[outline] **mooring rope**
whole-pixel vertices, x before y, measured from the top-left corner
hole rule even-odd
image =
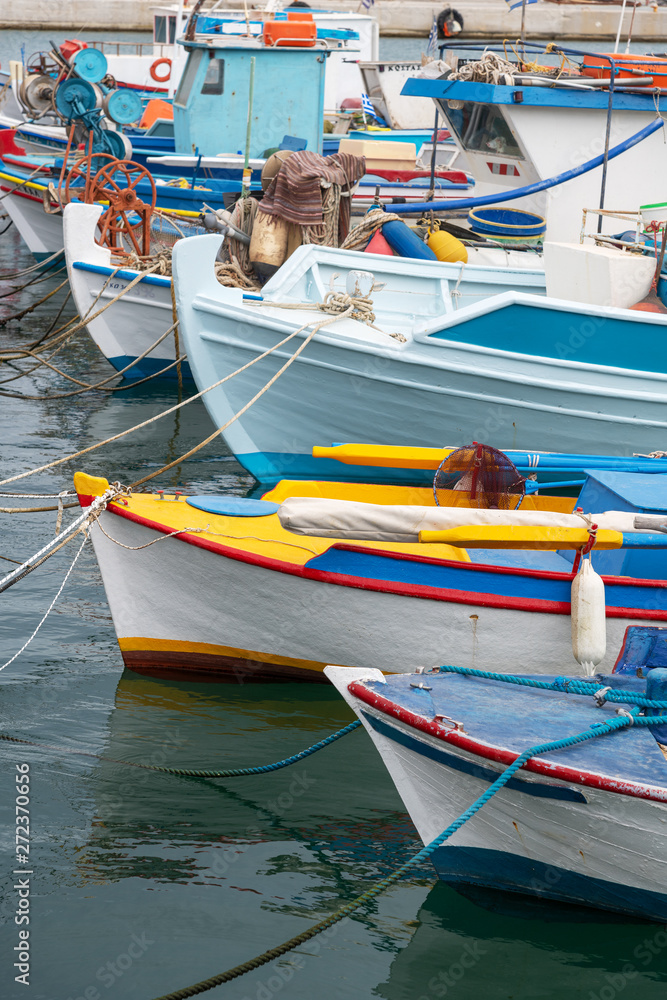
[[[177,323],[171,326],[152,344],[123,368],[115,371],[109,376],[97,383],[93,384],[84,383],[62,371],[43,359],[41,363],[55,372],[83,388],[68,392],[50,395],[31,395],[4,391],[0,389],[0,396],[11,398],[42,401],[48,401],[57,399],[68,398],[93,390],[112,392],[126,391],[144,382],[163,374],[165,370],[185,360],[185,355],[178,356],[174,362],[159,371],[124,385],[111,387],[107,387],[106,383],[124,374],[134,367],[161,344],[174,330]]]
[[[69,578],[88,539],[87,531],[87,527],[83,527],[78,530],[84,532],[84,537],[80,546],[76,553],[72,562],[56,594],[39,623],[30,636],[20,649],[8,660],[0,666],[0,672],[10,665],[21,655],[34,639],[50,614],[58,600]],[[62,544],[67,544],[75,536],[71,536]]]
[[[155,422],[181,409],[249,368],[274,352],[306,329],[309,323],[291,333],[271,347],[242,366],[206,388],[181,401],[164,411],[134,426],[76,452],[52,461],[43,465],[0,481],[0,486],[4,486],[71,461],[126,436]],[[200,450],[247,410],[270,386],[295,359],[320,328],[340,318],[344,318],[348,314],[344,313],[339,315],[329,317],[317,324],[297,351],[280,370],[246,406],[231,418],[223,427],[218,429],[203,442],[173,462],[131,485],[135,487],[168,470]]]
[[[416,865],[427,859],[471,818],[484,807],[530,759],[539,755],[570,747],[634,725],[666,724],[663,717],[618,716],[574,736],[538,745],[526,750],[516,758],[482,795],[437,837],[394,871],[350,902],[303,932],[249,960],[191,986],[161,996],[155,1000],[185,1000],[252,971],[278,958],[314,937],[345,918],[393,885],[407,872]]]
[[[0,740],[55,751],[59,753],[89,757],[116,764],[155,771],[180,777],[207,778],[232,778],[263,774],[279,770],[305,759],[361,726],[361,722],[356,720],[307,748],[289,757],[270,764],[252,767],[221,770],[202,770],[170,768],[136,762],[114,759],[96,753],[51,745],[5,734],[0,734]]]
[[[21,319],[32,312],[40,305],[44,303],[64,287],[68,282],[68,278],[65,278],[56,288],[52,290],[36,302],[18,313],[8,317],[6,319],[0,320],[0,327],[4,327],[9,323],[15,320]]]
[[[27,268],[18,271],[5,274],[0,274],[0,281],[9,280],[13,280],[33,271],[44,267],[53,261],[58,257],[64,254],[64,247],[51,255],[42,261],[38,262]]]
[[[111,486],[99,497],[95,498],[90,506],[77,518],[68,525],[66,529],[57,535],[15,570],[0,579],[0,593],[7,589],[26,576],[54,554],[64,544],[79,531],[84,524],[87,526],[96,516],[99,510],[105,507],[107,503],[121,492],[118,488]]]

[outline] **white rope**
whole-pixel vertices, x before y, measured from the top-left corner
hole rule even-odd
[[[23,493],[0,493],[0,498],[38,499],[57,499],[60,497],[76,496],[76,491],[72,490],[66,490],[56,494],[45,494]]]
[[[208,525],[204,528],[190,527],[186,527],[158,537],[147,543],[137,546],[131,546],[121,542],[107,533],[103,527],[98,517],[96,523],[101,532],[111,541],[120,547],[132,551],[138,551],[149,547],[159,542],[186,532],[193,533],[201,533],[206,532],[210,529]]]
[[[497,85],[512,85],[514,81],[514,74],[518,68],[492,51],[485,51],[479,60],[465,64],[461,69],[450,74],[447,79],[452,80],[470,81],[487,83]]]
[[[90,507],[77,518],[62,532],[54,537],[44,546],[15,570],[0,579],[0,594],[15,582],[34,568],[33,564],[37,562],[59,543],[72,536],[81,525],[95,515],[96,511],[106,505],[108,501],[117,495],[120,491],[115,487],[111,487],[101,496],[94,499]]]
[[[0,672],[8,666],[16,660],[33,640],[44,623],[55,605],[61,594],[88,539],[87,531],[84,531],[84,538],[55,596],[41,620],[31,635],[21,648],[7,661],[0,667]]]

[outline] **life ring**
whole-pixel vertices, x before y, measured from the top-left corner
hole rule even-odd
[[[172,60],[168,58],[161,58],[154,61],[150,68],[150,74],[153,80],[158,83],[165,83],[170,79],[171,73]],[[157,71],[159,67],[163,64],[167,66],[167,71],[166,75],[159,75]]]

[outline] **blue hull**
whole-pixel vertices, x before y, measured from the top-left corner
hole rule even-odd
[[[468,847],[444,846],[435,851],[431,859],[441,881],[454,886],[465,884],[523,894],[578,905],[597,908],[659,922],[667,921],[667,895],[638,889],[589,877],[549,864],[494,850]]]
[[[124,378],[132,381],[159,374],[172,362],[168,360],[156,360],[149,357],[143,359],[134,366],[124,373]],[[134,360],[131,356],[118,356],[107,359],[117,371],[121,371]],[[181,364],[182,378],[189,381],[193,379],[187,360]],[[173,366],[161,376],[167,379],[177,379],[178,375],[176,366]]]

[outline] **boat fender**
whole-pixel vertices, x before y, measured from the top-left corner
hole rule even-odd
[[[454,9],[448,7],[442,10],[438,16],[436,21],[438,37],[440,39],[447,38],[459,33],[463,30],[464,24],[464,20],[461,14]]]
[[[150,75],[153,80],[158,83],[165,83],[171,78],[171,72],[172,60],[168,58],[164,57],[154,61],[150,67]],[[166,74],[160,75],[157,70],[163,65],[167,67]]]
[[[438,260],[442,262],[468,262],[468,251],[464,244],[449,232],[442,230],[437,230],[430,234],[428,240],[428,245],[435,254]]]
[[[606,620],[604,583],[601,578],[594,570],[589,556],[582,558],[580,570],[573,579],[571,590],[571,626],[572,648],[574,657],[588,676],[592,675],[597,664],[601,662],[606,653]]]
[[[285,261],[287,254],[289,230],[289,223],[280,217],[270,215],[264,212],[260,208],[257,212],[254,220],[250,245],[250,260],[256,272],[266,277],[272,276]]]
[[[438,260],[432,249],[425,243],[401,220],[392,220],[381,227],[383,235],[393,250],[401,257],[417,259]]]

